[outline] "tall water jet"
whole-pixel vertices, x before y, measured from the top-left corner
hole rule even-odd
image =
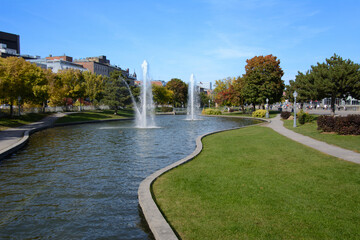
[[[122,78],[122,80],[125,84],[129,92],[132,102],[134,106],[135,112],[136,110],[136,115],[140,114],[140,112],[135,99],[130,88],[130,87],[124,78]]]
[[[198,93],[196,87],[196,83],[195,79],[194,74],[191,74],[188,89],[188,96],[187,115],[187,120],[197,120],[196,116],[196,112],[198,108]]]
[[[141,84],[140,85],[140,105],[140,110],[137,112],[136,117],[136,126],[139,128],[151,128],[156,127],[155,123],[154,122],[154,108],[152,92],[150,79],[149,74],[149,67],[148,63],[145,59],[142,65],[141,65],[143,72],[143,80]]]

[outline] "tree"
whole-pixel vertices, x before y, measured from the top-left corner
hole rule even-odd
[[[285,95],[285,97],[290,100],[289,101],[293,102],[294,100],[293,94],[295,90],[298,93],[297,102],[301,103],[301,107],[302,109],[304,103],[309,101],[312,100],[317,100],[317,92],[315,87],[314,86],[314,79],[312,75],[311,76],[309,71],[308,71],[304,74],[300,72],[296,75],[296,79],[295,81],[291,80],[289,81],[289,85],[286,86]]]
[[[19,108],[23,102],[30,101],[35,101],[35,94],[39,95],[43,91],[47,91],[43,87],[46,83],[43,78],[41,69],[34,64],[29,63],[22,58],[12,57],[0,60],[0,98],[4,100],[10,104],[10,115],[13,116],[13,105],[18,101]]]
[[[45,108],[47,104],[47,102],[50,96],[50,89],[49,82],[50,78],[49,75],[48,70],[44,70],[38,67],[37,66],[35,73],[34,78],[32,81],[32,97],[28,100],[32,103],[37,104],[42,106],[42,112],[45,112]]]
[[[232,99],[232,103],[235,105],[240,105],[242,109],[243,113],[245,109],[244,107],[245,103],[244,89],[245,87],[245,79],[241,77],[236,78],[238,79],[234,79],[233,84],[234,91],[234,95]]]
[[[233,84],[232,85],[233,80],[230,77],[222,80],[216,80],[215,83],[215,87],[214,91],[215,95],[215,102],[220,105],[223,106],[231,106],[233,101],[233,98],[235,95]]]
[[[61,91],[63,95],[64,94],[63,98],[65,102],[66,107],[67,105],[67,99],[69,98],[73,100],[80,99],[80,100],[85,97],[85,80],[83,74],[80,70],[68,69],[64,70],[60,70],[57,74],[60,79],[62,83],[62,87]]]
[[[173,97],[174,93],[173,91],[166,88],[166,87],[153,84],[152,87],[153,99],[156,104],[161,105],[168,104],[173,101]]]
[[[270,103],[280,101],[285,86],[283,80],[280,80],[284,73],[280,66],[280,60],[276,60],[278,58],[272,55],[268,55],[266,56],[255,56],[254,58],[246,60],[247,64],[245,67],[246,72],[243,76],[245,82],[243,91],[243,95],[245,99],[248,103],[252,103],[255,110],[255,104],[265,104],[267,97]]]
[[[346,60],[342,59],[339,55],[334,54],[330,59],[326,59],[326,62],[322,63],[319,63],[315,66],[311,66],[311,70],[306,75],[307,83],[310,83],[307,88],[312,88],[316,90],[315,92],[317,99],[330,98],[331,100],[331,105],[332,115],[336,114],[335,113],[335,102],[336,98],[346,99],[349,96],[355,97],[360,97],[359,90],[360,86],[360,65],[355,63],[348,59]],[[309,79],[313,80],[312,84]]]
[[[173,96],[173,106],[176,107],[180,107],[185,103],[187,102],[188,88],[187,84],[180,79],[176,78],[172,78],[166,85],[166,88],[172,91],[173,91],[174,95]]]
[[[125,108],[126,106],[131,104],[131,97],[129,91],[124,82],[125,80],[120,71],[113,71],[110,76],[110,78],[105,84],[104,93],[104,97],[103,102],[108,105],[113,109],[115,110],[115,114],[117,114],[117,111],[121,108]]]
[[[107,77],[106,77],[89,72],[91,71],[87,71],[83,73],[83,74],[85,82],[85,96],[95,105],[99,104],[104,94],[105,80],[106,82]]]
[[[209,102],[209,100],[211,100],[210,94],[209,96],[206,92],[200,92],[199,97],[200,95],[200,107],[204,107],[206,106],[210,107]]]

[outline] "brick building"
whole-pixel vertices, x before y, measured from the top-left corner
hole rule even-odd
[[[130,81],[130,85],[134,85],[134,81],[136,80],[136,74],[131,74],[129,73],[129,69],[125,70],[121,69],[120,67],[116,66],[110,64],[110,60],[107,59],[106,56],[102,55],[103,56],[95,57],[88,57],[84,59],[78,59],[74,61],[77,64],[79,64],[90,71],[90,72],[98,74],[109,77],[111,72],[116,71],[121,71],[126,79]]]

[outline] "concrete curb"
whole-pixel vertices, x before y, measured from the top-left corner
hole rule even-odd
[[[268,120],[260,119],[264,121],[264,122],[257,124],[246,126],[228,129],[224,130],[216,131],[199,136],[196,140],[196,148],[193,153],[182,159],[170,165],[155,172],[142,181],[139,186],[138,193],[138,198],[140,207],[151,231],[153,234],[156,240],[174,240],[178,239],[177,235],[165,219],[153,198],[152,195],[151,187],[154,181],[159,177],[170,170],[175,168],[191,160],[195,157],[202,151],[203,147],[201,140],[205,137],[213,134],[227,131],[239,129],[252,126],[261,125],[268,122]]]

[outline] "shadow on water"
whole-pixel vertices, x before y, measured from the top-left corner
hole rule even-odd
[[[151,240],[155,240],[155,239],[147,222],[140,206],[139,204],[138,207],[138,212],[140,220],[140,222],[138,222],[137,226],[142,230],[148,235],[148,239]]]

